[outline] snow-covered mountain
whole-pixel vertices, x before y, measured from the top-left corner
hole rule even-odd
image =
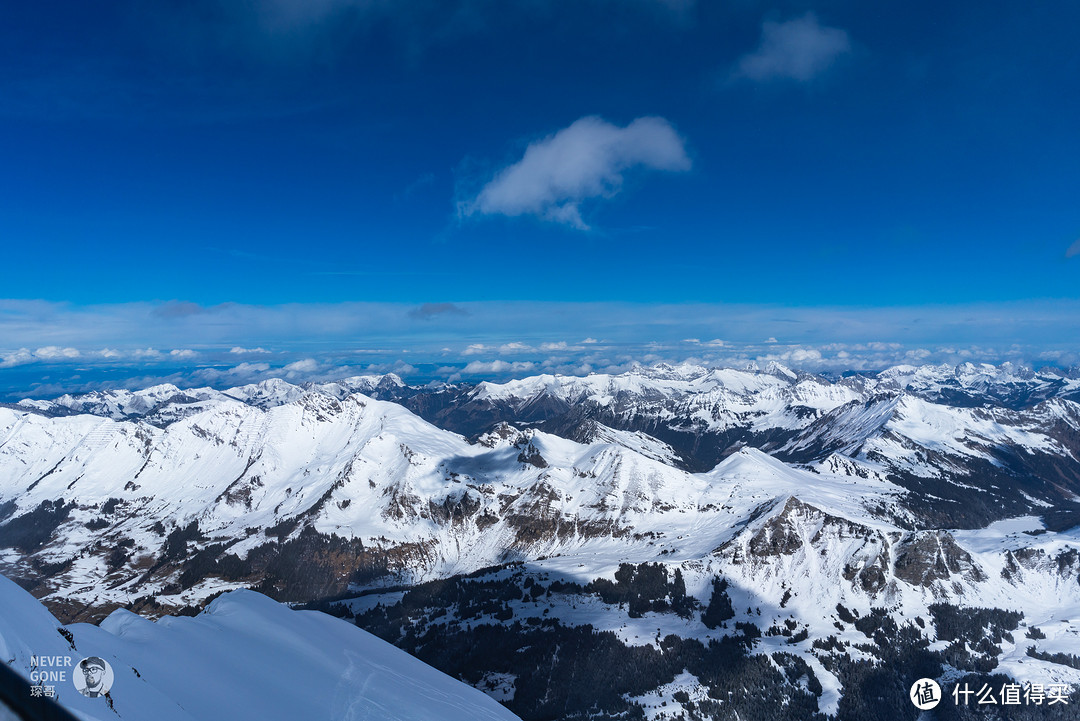
[[[1008,363],[999,365],[965,363],[957,366],[942,365],[934,366],[898,366],[888,369],[877,375],[879,382],[892,384],[926,400],[958,406],[981,406],[989,404],[1018,409],[1032,406],[1041,401],[1056,397],[1078,399],[1080,395],[1080,372],[1075,368],[1065,371],[1050,368],[1038,371]]]
[[[896,379],[940,377],[943,369],[893,369],[876,378],[847,378],[834,382],[772,366],[762,371],[660,366],[618,376],[536,377],[499,385],[410,389],[396,376],[361,377],[301,387],[277,380],[220,391],[159,386],[140,391],[113,391],[0,408],[0,543],[4,570],[27,581],[40,596],[99,614],[144,597],[167,608],[183,608],[225,587],[256,586],[282,599],[300,601],[345,593],[350,587],[444,576],[518,558],[532,558],[586,546],[597,539],[618,539],[628,557],[638,555],[638,539],[714,529],[704,540],[713,543],[760,503],[788,494],[807,500],[848,497],[841,516],[885,521],[900,531],[981,526],[1003,517],[1043,514],[1055,528],[1071,519],[1080,485],[1080,404],[1058,396],[1021,410],[948,406],[898,388]],[[482,403],[492,423],[471,440],[422,420],[403,406],[423,396],[463,393],[434,420],[474,415]],[[716,438],[737,438],[708,472],[690,473],[682,453],[661,438],[719,449]],[[951,377],[985,379],[990,373],[956,370]],[[751,484],[739,481],[747,466],[761,466]],[[575,417],[572,435],[549,431]],[[1017,373],[1008,367],[996,375],[1011,384]],[[399,402],[380,401],[364,393],[396,395]],[[1065,395],[1076,382],[1062,380]],[[540,407],[551,412],[536,423]]]
[[[32,596],[7,579],[0,576],[0,659],[29,681],[84,720],[127,719],[134,721],[236,721],[240,719],[324,719],[328,721],[375,718],[395,721],[511,721],[517,717],[484,694],[449,677],[354,626],[318,612],[292,610],[252,591],[236,590],[219,597],[195,618],[164,617],[155,623],[125,610],[116,610],[98,625],[78,624],[63,625]],[[82,695],[73,683],[79,661],[91,655],[106,660],[112,672],[107,696],[92,698]]]
[[[334,610],[498,698],[524,718],[550,718],[555,704],[580,704],[588,700],[541,693],[536,667],[556,672],[568,657],[543,655],[566,644],[659,664],[647,679],[612,681],[604,714],[711,715],[723,684],[766,682],[798,719],[819,711],[849,718],[867,663],[884,667],[914,653],[949,679],[997,666],[1015,678],[1079,681],[1066,657],[1080,611],[1080,380],[1008,367],[905,368],[829,380],[773,365],[761,371],[658,366],[615,376],[541,376],[500,384],[409,387],[395,376],[358,377],[329,384],[296,386],[279,380],[224,390],[159,387],[0,406],[0,569],[39,597],[63,620],[98,620],[122,606],[145,614],[193,613],[221,592],[251,587],[275,598]],[[753,678],[721,679],[698,662],[725,648]],[[1000,627],[989,647],[966,630],[976,627]],[[684,659],[682,668],[669,668],[652,654]],[[1025,641],[1021,623],[1039,628]],[[534,648],[520,658],[505,649]]]
[[[691,536],[661,550],[652,563],[627,562],[615,552],[571,553],[390,592],[368,594],[330,607],[424,660],[493,694],[523,718],[546,718],[557,708],[588,709],[599,718],[700,719],[718,718],[821,719],[821,714],[846,720],[915,719],[918,714],[906,696],[918,677],[936,678],[948,694],[953,686],[1014,683],[1058,686],[1070,705],[1031,718],[1073,719],[1080,700],[1080,658],[1076,655],[1080,621],[1080,532],[1054,533],[1031,517],[1001,522],[981,531],[900,531],[872,521],[856,522],[790,496],[762,504],[716,548],[702,554]],[[983,718],[976,707],[948,718]],[[603,671],[612,668],[634,669],[625,675]]]
[[[351,586],[381,579],[418,580],[470,570],[516,558],[535,557],[614,540],[630,555],[650,555],[635,549],[646,536],[660,539],[709,528],[722,535],[758,502],[800,489],[811,497],[832,487],[860,488],[853,510],[876,504],[900,515],[902,490],[883,480],[790,468],[756,451],[745,450],[709,474],[692,474],[664,463],[671,454],[662,443],[642,435],[607,429],[586,445],[541,432],[500,426],[474,443],[426,423],[399,405],[353,394],[340,401],[317,391],[266,409],[227,398],[162,428],[140,421],[115,421],[85,414],[54,418],[0,408],[0,459],[6,522],[0,528],[0,542],[14,549],[2,559],[10,573],[43,584],[33,589],[48,600],[102,611],[149,595],[159,604],[183,607],[224,588],[256,585],[285,600],[300,601],[343,593]],[[749,483],[725,470],[750,452],[757,462],[782,471]]]

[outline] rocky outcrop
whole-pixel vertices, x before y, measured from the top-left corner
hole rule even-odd
[[[898,544],[894,573],[898,579],[916,586],[928,587],[936,582],[952,581],[955,576],[976,584],[986,579],[986,575],[968,553],[958,545],[952,535],[944,531],[912,533]]]

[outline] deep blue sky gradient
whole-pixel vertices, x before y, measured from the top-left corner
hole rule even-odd
[[[87,305],[179,300],[201,304],[524,301],[749,304],[796,308],[904,306],[1057,301],[1080,298],[1080,258],[1068,254],[1080,237],[1080,5],[1073,2],[735,2],[622,0],[495,2],[491,0],[326,0],[327,15],[318,18],[299,0],[277,0],[259,17],[250,4],[223,0],[157,3],[6,3],[0,10],[0,297]],[[621,193],[582,204],[589,231],[530,217],[457,217],[457,203],[475,196],[497,170],[519,160],[526,146],[591,114],[622,127],[639,116],[662,116],[681,134],[693,166],[687,173],[631,171]],[[733,78],[739,59],[759,46],[763,22],[787,22],[807,14],[847,33],[851,49],[808,81]],[[0,352],[20,347],[0,337]],[[138,336],[114,341],[139,346]]]

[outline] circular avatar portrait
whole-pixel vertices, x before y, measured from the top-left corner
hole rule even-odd
[[[81,660],[76,666],[71,677],[76,689],[85,696],[92,698],[104,696],[110,689],[114,681],[114,675],[111,666],[102,658],[95,656],[91,656]]]

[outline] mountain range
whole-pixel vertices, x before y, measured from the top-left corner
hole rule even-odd
[[[641,367],[620,375],[538,376],[502,383],[408,385],[392,374],[299,385],[277,380],[222,390],[165,386],[25,401],[0,407],[0,571],[34,594],[63,622],[103,622],[121,613],[192,615],[243,589],[340,615],[498,699],[521,718],[864,717],[878,673],[898,695],[914,668],[945,682],[992,672],[1033,683],[1080,683],[1080,507],[1080,373],[1004,366],[900,366],[876,373],[822,377],[771,364],[763,368]],[[632,668],[605,676],[582,668]],[[901,698],[897,719],[917,710]]]

